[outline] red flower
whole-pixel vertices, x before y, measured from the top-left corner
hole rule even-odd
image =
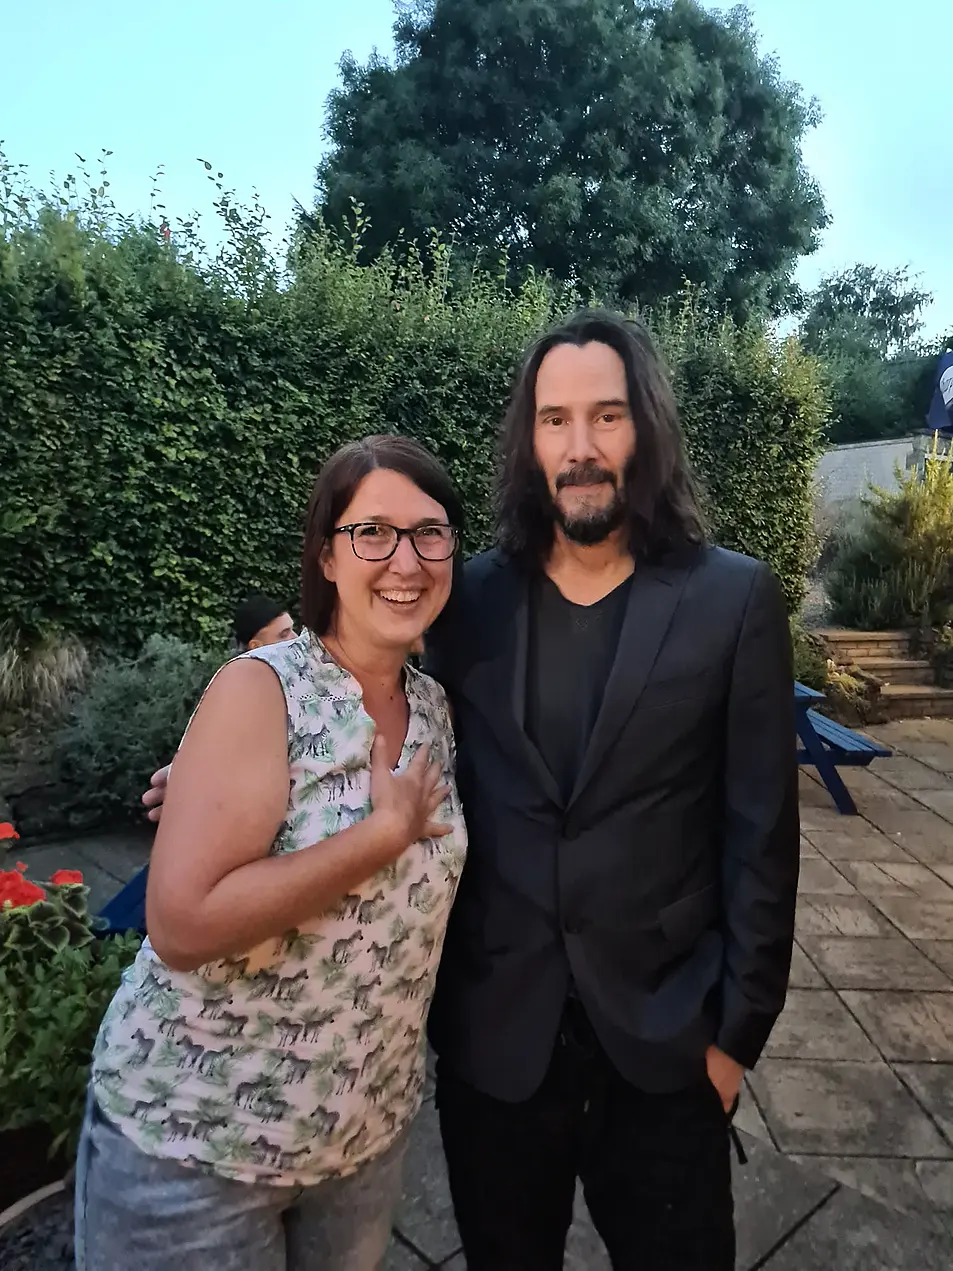
[[[7,903],[15,907],[28,906],[46,898],[46,893],[43,888],[25,879],[19,870],[0,871],[0,909]]]
[[[20,837],[10,822],[2,822],[0,825],[0,840],[16,840]]]
[[[56,885],[83,884],[83,876],[81,872],[74,870],[60,869],[53,874],[51,878],[51,884]]]

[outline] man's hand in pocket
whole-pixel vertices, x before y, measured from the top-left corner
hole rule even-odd
[[[744,1073],[744,1068],[724,1052],[714,1046],[709,1046],[706,1055],[706,1061],[708,1076],[721,1098],[726,1114],[730,1114],[739,1096]]]

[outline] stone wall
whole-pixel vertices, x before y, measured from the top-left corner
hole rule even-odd
[[[828,512],[843,511],[859,502],[871,485],[894,492],[897,487],[897,467],[903,473],[921,463],[928,438],[918,435],[910,437],[893,437],[886,441],[864,441],[854,445],[834,446],[822,455],[815,473],[818,505]]]
[[[859,501],[871,485],[893,491],[898,485],[896,470],[905,471],[921,462],[927,439],[919,435],[904,438],[836,446],[827,451],[819,460],[815,474],[818,503],[827,512],[842,511]]]

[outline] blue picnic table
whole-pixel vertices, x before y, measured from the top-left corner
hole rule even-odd
[[[146,863],[103,908],[98,915],[100,922],[98,934],[102,936],[133,931],[144,937],[146,933],[145,902],[149,867]]]
[[[891,756],[892,752],[880,744],[822,715],[811,707],[824,699],[824,694],[796,681],[795,686],[795,699],[797,730],[801,744],[798,750],[798,764],[814,766],[832,796],[839,811],[846,815],[857,815],[856,805],[837,769],[842,766],[868,766],[874,758]]]

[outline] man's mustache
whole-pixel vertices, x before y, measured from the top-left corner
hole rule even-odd
[[[583,463],[574,466],[558,474],[555,484],[557,492],[567,486],[576,486],[597,485],[607,483],[615,487],[616,479],[613,473],[593,463]]]

